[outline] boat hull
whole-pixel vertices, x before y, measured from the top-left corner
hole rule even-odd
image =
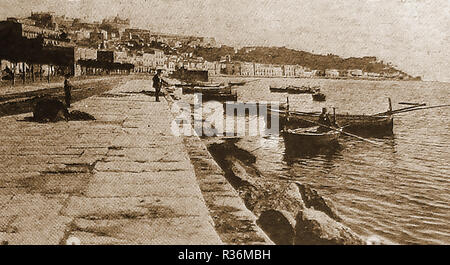
[[[247,83],[245,82],[229,82],[229,85],[232,86],[243,86]]]
[[[312,89],[307,89],[288,87],[287,88],[281,87],[270,87],[270,92],[275,93],[279,93],[296,94],[311,94],[315,91],[310,90]]]
[[[230,93],[232,92],[231,88],[214,88],[196,87],[183,87],[182,89],[182,93],[184,94],[188,94],[201,93],[205,95],[206,94],[228,93]]]
[[[344,131],[351,132],[375,133],[379,133],[392,134],[393,130],[393,116],[374,116],[358,115],[354,115],[336,114],[336,122],[340,125],[338,126],[344,127]],[[313,125],[310,121],[317,123],[319,120],[319,114],[290,114],[289,116],[283,113],[280,113],[280,128],[302,128],[309,127]]]
[[[331,152],[335,150],[339,147],[338,139],[341,133],[340,131],[331,131],[324,133],[309,134],[301,133],[293,133],[289,130],[284,130],[281,134],[284,140],[285,146],[285,154],[288,156],[293,157]]]
[[[320,101],[318,102],[324,101],[326,100],[326,96],[323,94],[313,94],[312,97],[314,101]]]
[[[202,96],[202,100],[205,101],[217,101],[221,102],[230,101],[237,101],[238,96],[236,94],[226,93],[213,93],[209,94],[203,94]]]
[[[337,143],[339,137],[341,133],[333,130],[328,132],[322,133],[296,133],[290,130],[281,131],[286,143],[288,144],[295,145],[300,145],[305,146],[303,145],[320,146],[326,146],[332,143]]]

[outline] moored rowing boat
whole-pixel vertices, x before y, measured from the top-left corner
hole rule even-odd
[[[183,87],[182,89],[183,94],[191,94],[198,93],[207,94],[226,93],[231,93],[231,91],[232,91],[230,87],[200,87],[196,86],[198,87]]]
[[[286,145],[302,148],[306,146],[310,147],[321,146],[325,146],[333,144],[336,144],[341,133],[342,129],[325,131],[324,133],[319,131],[320,126],[315,126],[315,127],[292,129],[286,129],[282,131],[282,135],[285,141]]]

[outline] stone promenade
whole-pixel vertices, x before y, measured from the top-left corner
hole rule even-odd
[[[0,85],[0,97],[8,94],[23,93],[35,91],[38,89],[49,89],[56,88],[64,86],[64,77],[60,77],[55,80],[53,80],[49,83],[43,81],[39,81],[32,83],[22,84],[21,80],[16,81],[16,85],[6,84],[4,83]],[[86,77],[73,77],[70,79],[72,85],[77,86],[92,83],[92,82],[106,80],[111,79],[111,76],[90,76]]]
[[[0,118],[0,241],[4,244],[64,244],[68,241],[83,244],[222,244],[200,190],[191,162],[183,144],[183,139],[172,135],[170,128],[172,119],[167,102],[155,102],[153,98],[138,92],[151,89],[149,81],[133,80],[116,87],[104,94],[86,99],[73,104],[71,110],[84,111],[96,117],[96,121],[75,121],[52,123],[35,123],[27,120],[31,113]]]

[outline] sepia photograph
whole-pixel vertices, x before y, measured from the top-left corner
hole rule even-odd
[[[450,0],[68,0],[0,0],[0,249],[6,245],[126,245],[185,246],[173,253],[173,260],[202,262],[274,260],[279,256],[269,246],[354,245],[449,245],[450,238]]]

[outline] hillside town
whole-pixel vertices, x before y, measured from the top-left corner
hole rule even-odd
[[[27,79],[46,78],[50,80],[52,76],[63,75],[69,73],[75,76],[129,73],[151,73],[158,69],[162,69],[169,74],[179,69],[206,71],[209,76],[226,75],[249,77],[328,78],[383,79],[410,79],[413,78],[400,71],[368,72],[359,69],[312,69],[303,65],[272,64],[235,60],[233,54],[221,55],[219,60],[209,61],[202,57],[195,54],[195,49],[210,49],[222,47],[212,38],[158,33],[145,29],[131,28],[129,19],[123,19],[118,16],[104,19],[100,22],[89,22],[79,18],[70,18],[50,12],[32,12],[30,16],[25,18],[18,18],[12,17],[0,22],[0,53],[2,80],[14,80],[18,74],[23,80]],[[257,49],[252,47],[246,47],[241,50],[250,51]]]

